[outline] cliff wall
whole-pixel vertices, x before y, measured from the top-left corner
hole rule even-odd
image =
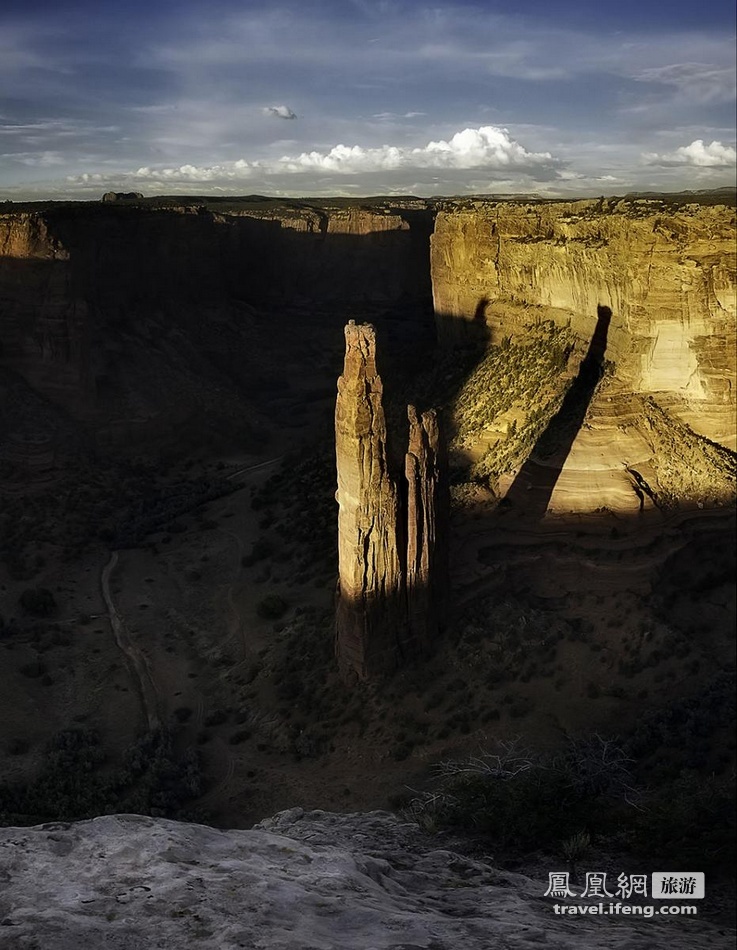
[[[544,316],[569,324],[584,341],[593,334],[598,306],[610,307],[612,315],[606,359],[616,362],[616,380],[631,392],[653,395],[701,435],[735,447],[735,213],[732,207],[689,204],[670,206],[659,200],[620,201],[613,199],[570,202],[448,202],[438,214],[431,242],[431,270],[439,336],[448,341],[462,340],[477,323],[487,328],[494,343]]]
[[[0,213],[0,368],[20,374],[35,390],[111,443],[128,444],[217,430],[233,431],[232,419],[247,420],[268,409],[275,385],[303,385],[295,370],[322,352],[350,312],[375,324],[387,341],[387,356],[431,337],[433,297],[440,339],[458,342],[476,325],[497,342],[544,318],[570,325],[584,345],[592,335],[600,305],[613,311],[605,360],[615,364],[614,380],[623,391],[649,398],[704,437],[735,447],[735,209],[705,204],[615,199],[572,202],[493,201],[383,202],[371,207],[322,207],[305,202],[166,207],[94,203]]]
[[[91,204],[0,214],[0,367],[19,373],[37,392],[61,406],[107,441],[128,443],[167,438],[175,430],[229,427],[231,418],[253,416],[253,405],[264,410],[278,367],[289,378],[291,364],[304,357],[305,311],[328,325],[342,326],[346,308],[371,310],[374,319],[405,337],[418,331],[418,312],[425,313],[425,336],[432,335],[428,250],[432,216],[428,210],[315,209],[298,206],[219,213],[200,207],[164,208]],[[264,315],[279,311],[278,329]]]

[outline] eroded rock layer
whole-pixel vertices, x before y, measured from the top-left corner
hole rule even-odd
[[[339,586],[336,613],[336,655],[343,675],[357,674],[361,678],[389,670],[426,653],[442,621],[447,571],[445,534],[448,511],[444,459],[437,417],[433,410],[419,415],[414,406],[408,406],[409,444],[405,460],[406,489],[389,471],[386,421],[382,402],[383,388],[376,367],[376,336],[374,327],[351,322],[345,327],[346,349],[343,375],[339,378],[335,421],[339,516]]]

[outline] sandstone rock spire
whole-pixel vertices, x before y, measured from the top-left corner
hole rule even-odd
[[[434,410],[419,415],[413,406],[408,407],[410,430],[405,465],[406,485],[389,472],[386,421],[382,402],[383,386],[376,368],[376,333],[372,325],[357,325],[351,320],[345,329],[346,347],[343,375],[339,378],[335,420],[339,516],[339,581],[336,611],[336,654],[342,675],[363,678],[395,669],[426,652],[442,621],[447,571],[447,485],[444,474],[445,464],[437,418]]]
[[[406,584],[408,615],[408,633],[413,652],[425,654],[431,642],[436,636],[443,621],[446,596],[447,560],[448,549],[447,526],[449,512],[445,454],[435,410],[418,415],[416,408],[410,404],[408,408],[409,430],[408,449],[405,460],[405,475],[408,484],[407,501],[407,553]]]
[[[392,666],[400,628],[404,625],[401,606],[402,574],[397,541],[398,517],[398,498],[396,485],[389,475],[386,444],[386,423],[382,400],[383,386],[376,368],[376,340],[373,326],[350,323],[345,328],[346,349],[343,375],[339,378],[335,420],[338,485],[336,496],[339,506],[339,586],[336,623],[336,654],[343,673],[353,670],[362,677]]]

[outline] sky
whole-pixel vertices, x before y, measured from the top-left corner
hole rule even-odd
[[[93,199],[110,190],[173,195],[431,195],[536,193],[544,196],[613,195],[634,191],[698,190],[735,184],[735,17],[733,0],[484,0],[480,2],[397,0],[120,0],[4,0],[0,6],[0,200]]]

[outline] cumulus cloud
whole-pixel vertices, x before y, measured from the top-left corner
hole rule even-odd
[[[490,125],[475,129],[468,128],[453,135],[450,140],[431,141],[427,145],[415,148],[385,145],[375,148],[337,145],[328,152],[304,152],[295,158],[283,157],[277,162],[280,171],[298,172],[317,171],[350,174],[380,171],[391,171],[406,168],[429,169],[490,169],[522,169],[541,166],[548,167],[556,163],[550,152],[530,152],[511,138],[507,130]]]
[[[292,120],[297,118],[296,114],[292,109],[287,106],[282,104],[283,105],[276,105],[263,108],[262,112],[266,115],[270,115],[281,119]]]
[[[144,166],[120,176],[121,180],[149,181],[153,183],[231,183],[250,180],[335,175],[342,177],[376,175],[388,173],[405,175],[423,171],[463,176],[467,172],[475,172],[494,180],[513,175],[523,178],[529,176],[543,180],[559,176],[563,164],[548,152],[530,152],[512,138],[507,130],[491,126],[475,129],[468,128],[455,134],[448,140],[431,141],[422,147],[393,146],[387,145],[374,148],[338,145],[327,151],[311,151],[270,161],[250,161],[243,158],[211,165],[184,164],[176,167]]]
[[[706,168],[723,168],[733,166],[737,161],[737,153],[734,147],[724,145],[718,141],[713,141],[707,145],[700,139],[696,139],[689,145],[677,148],[674,152],[662,154],[647,153],[643,156],[647,164],[663,166],[692,166]]]

